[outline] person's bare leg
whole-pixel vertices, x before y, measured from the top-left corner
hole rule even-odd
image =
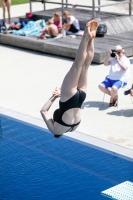
[[[116,86],[112,86],[111,90],[110,94],[111,93],[110,103],[114,103],[112,102],[116,99],[118,92],[118,88]]]
[[[3,10],[3,17],[4,23],[6,23],[5,18],[6,5],[4,1],[4,0],[1,1],[1,2]]]
[[[49,30],[50,36],[57,36],[58,34],[58,29],[56,25],[52,24],[49,26]]]
[[[10,13],[11,1],[12,0],[8,0],[6,3],[8,14],[8,23],[10,23],[10,17],[11,19]]]
[[[53,24],[52,24],[47,27],[45,29],[42,33],[43,34],[47,34],[51,36],[57,36],[58,34],[58,30],[57,26],[56,26]]]
[[[133,96],[133,89],[131,89],[130,92],[130,96]]]
[[[72,66],[71,68],[65,77],[63,83],[62,82],[61,93],[61,102],[66,101],[70,98],[75,94],[77,89],[80,76],[82,71],[83,65],[84,64],[87,57],[87,49],[89,40],[90,40],[95,37],[96,32],[98,24],[97,23],[95,20],[93,20],[88,23],[87,22],[86,28],[79,47],[76,56],[75,61]]]
[[[130,96],[133,96],[133,83],[132,86],[130,90]]]
[[[68,30],[72,27],[71,26],[70,24],[66,24],[66,26],[65,30],[68,31],[70,31]]]
[[[111,96],[111,93],[109,89],[105,87],[101,82],[99,85],[99,89],[104,93],[110,96]]]
[[[63,24],[62,27],[62,29],[65,29],[66,28],[66,24]]]
[[[63,23],[62,30],[64,30],[68,31],[70,29],[71,25],[65,23],[64,25]]]
[[[51,33],[49,27],[50,26],[46,27],[44,31],[42,32],[45,34],[51,35]]]
[[[86,94],[87,90],[87,86],[88,76],[88,69],[93,59],[94,55],[94,40],[95,34],[94,34],[92,39],[89,40],[87,48],[87,56],[82,68],[81,74],[79,78],[78,87],[78,88],[83,90]],[[94,26],[94,30],[97,29],[98,25],[98,23],[95,23]]]
[[[81,74],[80,75],[78,84],[78,88],[81,89],[86,93],[87,91],[87,87],[88,73],[88,69],[91,63],[94,56],[94,38],[92,39],[90,39],[88,43],[87,50],[87,56],[82,68]]]
[[[86,58],[87,53],[86,50],[89,39],[90,38],[86,38],[85,35],[84,35],[79,46],[76,56],[75,61],[69,71],[66,75],[63,81],[61,88],[61,101],[65,101],[69,99],[74,93],[76,93],[78,82],[81,72],[82,68],[82,66]]]

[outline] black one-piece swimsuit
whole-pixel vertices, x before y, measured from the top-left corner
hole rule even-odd
[[[75,95],[70,98],[70,99],[65,102],[63,102],[59,101],[59,109],[55,110],[54,115],[53,113],[53,117],[54,121],[55,121],[64,126],[69,127],[70,127],[68,131],[65,132],[71,132],[73,131],[75,126],[76,126],[81,122],[79,122],[75,124],[70,125],[65,123],[65,122],[62,121],[62,117],[65,112],[70,109],[75,108],[81,108],[82,104],[84,101],[86,97],[86,93],[83,91],[79,89],[77,89],[77,91]],[[60,135],[54,135],[54,137],[60,137]]]

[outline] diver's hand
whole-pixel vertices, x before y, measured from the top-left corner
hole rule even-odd
[[[61,88],[56,87],[54,91],[53,92],[53,96],[56,98],[60,97],[60,92]]]

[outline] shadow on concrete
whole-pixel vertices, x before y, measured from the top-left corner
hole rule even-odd
[[[128,117],[133,117],[133,109],[127,109],[125,110],[120,110],[109,112],[106,114],[111,115],[121,116]]]
[[[36,55],[45,56],[49,57],[50,58],[57,58],[62,60],[62,59],[67,61],[71,61],[74,62],[74,59],[72,58],[68,58],[63,56],[55,55],[51,53],[51,54],[44,52],[34,50],[26,49],[21,47],[20,49],[20,47],[10,46],[6,44],[1,44],[1,46],[6,47],[10,49],[16,50],[22,52],[22,51],[28,53]]]
[[[133,59],[130,59],[130,64],[133,64]]]
[[[88,108],[93,108],[91,107],[98,108],[100,109],[98,110],[105,110],[109,108],[109,104],[105,102],[97,101],[87,101],[89,102],[84,102],[82,105],[81,109]]]

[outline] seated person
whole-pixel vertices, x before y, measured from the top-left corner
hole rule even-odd
[[[79,31],[80,29],[79,21],[67,11],[65,11],[64,14],[65,19],[63,25],[62,24],[62,29],[68,31],[75,33]]]
[[[12,23],[8,26],[6,26],[6,30],[4,32],[5,34],[10,33],[12,33],[13,30],[18,30],[22,28],[22,24],[19,22],[16,22]]]
[[[37,23],[41,23],[40,20],[36,20],[36,16],[34,15],[32,14],[34,13],[29,12],[31,13],[27,13],[26,15],[26,19],[23,19],[21,23],[19,22],[14,22],[8,25],[5,26],[7,26],[7,30],[10,31],[6,33],[13,33],[9,30],[18,30],[22,28],[30,21],[37,21]]]
[[[28,21],[28,23],[22,28],[18,30],[12,29],[14,30],[8,30],[4,32],[5,34],[10,33],[15,34],[13,35],[26,36],[38,36],[42,30],[45,26],[46,24],[45,25],[45,20],[41,19],[43,20],[38,20],[34,22],[35,21]]]
[[[117,106],[118,95],[117,94],[119,88],[126,85],[129,78],[130,63],[129,59],[125,56],[124,51],[124,49],[119,45],[117,46],[116,47],[114,55],[110,49],[106,58],[105,57],[104,65],[107,66],[111,65],[109,75],[103,82],[99,84],[99,89],[106,94],[108,94],[110,97],[110,101],[109,106]],[[110,86],[111,90],[108,89]]]
[[[62,20],[61,13],[60,12],[56,12],[53,17],[49,20],[47,21],[49,22],[45,23],[49,25],[52,24],[56,25],[59,31],[59,33],[62,27]]]
[[[129,95],[133,96],[133,83],[132,86],[129,90],[125,91],[124,90],[124,95],[126,95],[131,94]]]
[[[62,21],[61,14],[60,12],[56,12],[53,17],[46,22],[47,26],[48,25],[44,30],[40,36],[37,37],[39,38],[43,38],[41,39],[45,38],[45,34],[47,34],[51,36],[52,37],[56,37],[61,31],[62,25]]]

